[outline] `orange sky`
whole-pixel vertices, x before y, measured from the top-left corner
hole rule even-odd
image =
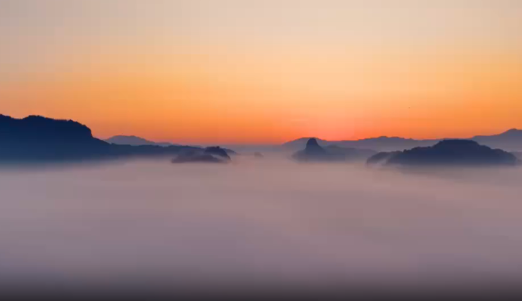
[[[67,19],[62,21],[66,25],[72,22],[71,31],[92,30],[94,20],[106,23],[108,34],[82,35],[71,40],[68,32],[51,36],[51,30],[32,36],[25,36],[8,48],[3,60],[8,68],[0,72],[0,113],[19,117],[33,114],[77,120],[89,126],[97,137],[104,138],[120,134],[141,136],[151,140],[187,143],[278,143],[304,136],[315,136],[332,140],[391,135],[419,138],[455,137],[498,133],[514,127],[522,128],[522,35],[516,31],[506,34],[517,22],[513,10],[522,7],[516,3],[496,10],[510,14],[504,16],[476,15],[469,20],[458,21],[472,13],[461,8],[480,10],[469,1],[460,1],[462,7],[441,6],[439,15],[404,0],[408,12],[398,12],[381,2],[367,9],[388,16],[391,29],[382,27],[364,33],[354,25],[373,24],[371,19],[345,24],[344,17],[355,15],[352,10],[342,13],[344,2],[329,0],[324,19],[314,17],[313,8],[322,8],[320,1],[309,1],[310,10],[291,15],[301,26],[279,24],[282,32],[257,28],[270,21],[266,16],[255,22],[238,17],[224,5],[212,18],[183,21],[198,26],[181,32],[164,32],[166,24],[137,23],[138,32],[128,37],[116,31],[116,23],[126,31],[130,28],[113,19],[97,20],[101,8],[94,6],[81,25]],[[426,23],[418,16],[411,24],[397,25],[405,13],[423,14],[434,19]],[[186,1],[158,1],[149,5],[187,4],[187,11],[198,17],[203,8],[189,6]],[[235,22],[215,33],[213,23],[236,18]],[[285,9],[294,12],[297,7],[277,7],[273,1],[269,16]],[[473,25],[489,20],[477,38]],[[57,11],[35,13],[44,22]],[[353,32],[350,37],[344,32],[331,34],[340,25]],[[42,37],[55,39],[52,45],[41,44]],[[244,33],[231,25],[248,28]],[[171,28],[183,27],[179,20]],[[232,1],[223,1],[231,6],[239,3]],[[27,14],[23,5],[16,9]],[[508,5],[510,1],[499,1],[500,5]],[[21,26],[14,20],[10,27]],[[455,20],[441,20],[451,15]],[[259,13],[247,10],[254,17]],[[34,2],[22,0],[27,6]],[[149,14],[158,14],[153,8]]]

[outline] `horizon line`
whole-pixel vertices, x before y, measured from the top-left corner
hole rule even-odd
[[[114,137],[120,136],[131,137],[135,137],[156,143],[168,143],[176,145],[200,145],[205,146],[220,145],[255,146],[273,146],[282,145],[299,140],[314,138],[318,140],[330,142],[344,142],[349,141],[353,142],[372,139],[389,138],[398,138],[407,140],[426,141],[433,141],[449,139],[471,139],[475,137],[500,135],[512,131],[522,131],[522,129],[511,127],[503,131],[486,134],[475,134],[470,137],[446,137],[424,138],[405,137],[394,135],[385,135],[361,138],[359,139],[341,139],[329,140],[323,139],[318,136],[301,136],[296,138],[278,142],[228,142],[224,141],[220,142],[213,141],[205,142],[185,142],[186,139],[178,141],[174,139],[150,139],[150,137],[133,134],[127,135],[120,133],[103,138],[103,137],[92,134],[93,137],[103,141],[106,141]],[[31,117],[40,117],[54,120],[71,121],[78,123],[85,126],[91,130],[91,133],[94,133],[92,128],[88,124],[69,118],[53,118],[40,114],[31,114],[19,117],[12,115],[7,115],[0,112],[0,116],[8,117],[13,119],[22,120]]]
[[[387,135],[357,139],[344,139],[328,140],[313,136],[305,136],[281,142],[259,142],[255,143],[241,142],[194,142],[190,143],[168,139],[164,140],[153,140],[136,135],[123,135],[121,134],[108,137],[104,139],[96,137],[101,140],[106,141],[116,137],[133,137],[149,141],[158,144],[167,144],[192,146],[196,145],[207,146],[217,145],[226,146],[226,145],[231,146],[235,145],[238,146],[278,146],[297,141],[302,140],[316,139],[321,141],[332,142],[354,142],[375,139],[382,139],[386,138],[391,139],[399,139],[419,141],[437,141],[457,139],[466,140],[471,140],[476,137],[486,136],[497,136],[512,131],[522,131],[522,129],[514,128],[510,128],[499,133],[473,135],[472,137],[449,137],[427,138],[416,138],[396,136],[387,136]]]

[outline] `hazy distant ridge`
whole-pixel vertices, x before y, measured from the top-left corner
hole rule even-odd
[[[112,144],[137,146],[150,145],[165,146],[178,145],[168,142],[156,142],[145,139],[140,137],[134,136],[129,136],[119,135],[103,140],[105,141]]]
[[[317,139],[318,143],[324,146],[333,144],[342,147],[369,149],[380,151],[393,151],[409,149],[417,147],[425,147],[432,146],[445,139],[425,140],[420,140],[397,137],[384,137],[355,140],[330,141]],[[500,134],[488,136],[475,136],[471,138],[464,138],[462,139],[472,140],[480,144],[486,145],[495,148],[500,148],[509,151],[522,151],[522,130],[512,129]],[[301,138],[282,144],[283,148],[294,151],[303,149],[310,138]]]

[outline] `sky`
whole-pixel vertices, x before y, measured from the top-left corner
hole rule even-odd
[[[300,137],[314,136],[329,140],[356,139],[386,135],[414,138],[467,137],[479,134],[496,134],[511,128],[522,128],[522,1],[514,0],[343,0],[22,0],[0,0],[0,113],[20,118],[35,114],[78,121],[89,126],[96,137],[105,138],[115,135],[136,135],[152,140],[185,143],[280,143]]]

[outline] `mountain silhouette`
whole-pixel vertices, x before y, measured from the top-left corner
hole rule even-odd
[[[177,157],[172,160],[172,163],[191,163],[195,162],[210,163],[228,163],[231,159],[226,150],[217,146],[213,147],[208,147],[202,150],[192,150],[185,152],[181,152]]]
[[[92,137],[91,130],[84,125],[70,120],[55,120],[39,116],[32,116],[22,119],[16,119],[2,115],[0,118],[0,162],[23,160],[46,160],[73,159],[71,160],[93,157],[99,157],[111,153],[110,144]]]
[[[449,140],[445,138],[430,140],[420,140],[395,137],[390,137],[382,136],[382,137],[354,140],[329,141],[316,139],[322,146],[334,145],[345,148],[349,148],[368,149],[378,151],[388,152],[400,150],[411,149],[417,147],[427,147],[432,146],[443,140]],[[477,136],[470,138],[462,138],[466,140],[471,140],[490,147],[503,149],[509,151],[522,151],[522,130],[512,129],[500,134],[488,136]],[[303,149],[310,138],[302,138],[282,144],[282,147],[287,150],[297,151]]]
[[[176,155],[184,151],[204,151],[204,148],[188,146],[172,146],[164,147],[152,145],[135,146],[111,144],[93,137],[90,129],[86,126],[71,120],[58,120],[37,116],[30,116],[23,119],[16,119],[8,116],[0,115],[0,163],[26,163],[41,162],[97,160],[136,157],[155,157]]]
[[[105,140],[107,142],[113,144],[121,145],[142,146],[160,146],[164,147],[177,146],[181,146],[170,142],[156,142],[145,139],[140,137],[134,136],[128,136],[118,135],[120,136],[115,136]],[[227,148],[223,148],[227,153],[229,155],[235,155],[238,153],[231,149]],[[199,148],[201,146],[192,146]]]
[[[333,160],[325,149],[320,146],[315,138],[312,138],[307,141],[305,149],[294,154],[293,158],[299,161],[307,162],[308,161],[329,161]]]
[[[498,149],[493,149],[487,146],[481,145],[474,141],[468,140],[451,139],[449,140],[444,140],[430,147],[419,147],[400,152],[386,153],[379,153],[369,158],[367,162],[369,164],[383,163],[389,165],[402,165],[406,166],[427,165],[478,166],[492,166],[496,165],[505,166],[512,166],[518,164],[519,161],[516,156],[508,152]]]
[[[367,150],[360,150],[352,148],[341,148],[337,146],[329,146],[324,148],[320,146],[317,139],[312,138],[307,141],[305,149],[294,154],[293,157],[296,160],[304,162],[319,161],[342,161],[353,160],[363,158],[365,159],[376,152]]]
[[[169,142],[158,142],[150,141],[146,139],[135,136],[128,136],[118,135],[105,140],[107,142],[112,144],[125,145],[139,146],[148,145],[167,146],[176,145]]]
[[[349,148],[362,149],[376,151],[391,151],[400,150],[422,146],[429,146],[435,144],[439,140],[421,140],[407,139],[396,137],[379,137],[377,138],[371,138],[359,140],[330,141],[317,139],[317,142],[324,146],[337,146],[341,148]],[[285,143],[282,145],[283,149],[290,150],[300,150],[306,146],[306,142],[312,138],[301,138],[296,140]]]
[[[487,136],[476,136],[470,139],[481,144],[497,148],[500,148],[509,151],[522,151],[522,130],[515,129],[511,129],[503,133],[497,135]]]
[[[367,164],[372,165],[379,164],[383,164],[387,162],[390,158],[400,153],[402,153],[398,151],[394,152],[380,152],[376,154],[375,154],[367,159]]]
[[[211,146],[213,147],[209,147],[205,148],[203,152],[206,154],[208,154],[216,156],[229,160],[231,159],[226,150],[218,146]]]

